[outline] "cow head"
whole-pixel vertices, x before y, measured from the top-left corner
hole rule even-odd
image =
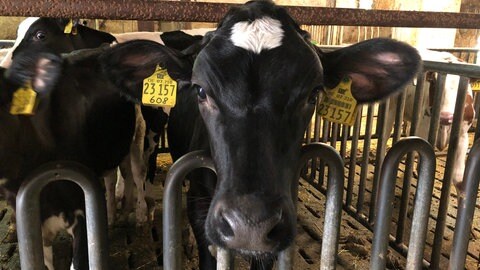
[[[460,75],[447,74],[445,77],[444,89],[442,90],[442,94],[439,112],[439,129],[437,134],[436,147],[440,150],[445,149],[448,145],[453,121],[458,90],[460,79]],[[469,84],[468,87],[463,113],[463,119],[461,127],[461,133],[466,135],[473,121],[475,114],[473,103],[473,93]],[[446,52],[440,52],[428,50],[421,50],[422,59],[426,60],[453,63],[461,63],[462,61],[450,53]],[[429,96],[430,102],[429,106],[433,106],[433,97],[437,91],[439,91],[437,83],[438,74],[435,72],[427,72],[426,79],[429,84]]]
[[[314,110],[318,95],[325,88],[333,88],[344,78],[351,78],[353,95],[360,103],[373,101],[387,96],[399,89],[412,78],[419,68],[420,59],[416,50],[406,44],[386,39],[378,39],[365,42],[329,53],[323,53],[312,44],[308,34],[299,27],[284,9],[266,1],[259,1],[232,8],[224,18],[216,31],[207,35],[191,70],[183,75],[191,75],[191,85],[183,90],[189,97],[195,95],[197,104],[193,104],[188,117],[193,118],[196,113],[201,115],[201,124],[195,126],[204,131],[203,136],[195,136],[196,141],[189,141],[191,151],[207,144],[217,171],[217,186],[206,218],[205,229],[208,240],[214,244],[246,254],[259,256],[277,253],[292,244],[295,233],[295,203],[291,192],[297,184],[296,174],[305,130]],[[136,73],[143,67],[137,63],[147,63],[151,74],[157,62],[176,74],[178,63],[189,63],[183,57],[159,45],[138,42],[121,44],[108,55],[110,66]],[[155,57],[145,57],[147,51],[155,51],[160,61],[150,64]],[[128,86],[133,76],[124,75],[123,84]],[[172,110],[169,125],[174,124],[175,118]],[[136,49],[137,55],[131,53],[135,46],[143,48]],[[128,68],[120,67],[128,62]],[[184,118],[177,121],[188,121]]]
[[[67,53],[77,49],[94,48],[99,46],[104,43],[111,43],[116,39],[110,34],[87,27],[71,20],[50,18],[29,18],[20,23],[17,33],[17,39],[14,46],[14,50],[12,58],[22,51],[26,51],[36,47],[44,47],[56,53]],[[72,27],[66,30],[67,25]]]

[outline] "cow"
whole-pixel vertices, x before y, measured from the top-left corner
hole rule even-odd
[[[0,125],[4,131],[0,136],[0,178],[4,180],[1,188],[6,194],[10,205],[15,209],[15,197],[25,177],[37,167],[49,161],[62,160],[69,160],[81,163],[91,169],[99,178],[120,164],[129,151],[135,125],[135,115],[134,104],[121,96],[117,87],[110,83],[97,57],[104,49],[74,54],[64,59],[58,55],[40,50],[32,49],[20,53],[14,58],[9,70],[1,69],[1,97]],[[85,269],[89,266],[86,257],[86,242],[83,193],[72,183],[55,182],[49,185],[41,192],[42,228],[44,243],[45,264],[49,270],[53,269],[51,247],[51,242],[59,230],[65,229],[73,235],[73,257],[72,269]],[[25,114],[13,106],[15,94],[21,87],[36,92],[36,108]]]
[[[433,104],[433,95],[440,89],[436,89],[437,74],[433,72],[427,72],[423,92],[423,102],[420,108],[420,115],[416,135],[426,139],[428,139],[431,117],[432,106],[440,106],[439,127],[437,134],[435,147],[441,151],[448,146],[455,107],[460,76],[449,74],[446,75],[444,87],[440,104]],[[473,93],[470,85],[468,85],[467,94],[464,109],[464,117],[461,124],[456,154],[454,156],[452,180],[457,192],[459,200],[464,192],[462,184],[469,142],[468,132],[472,124],[475,114],[473,103]],[[462,63],[459,59],[450,53],[446,52],[441,52],[423,49],[419,51],[423,60],[451,63]],[[406,97],[404,113],[404,120],[409,126],[413,118],[413,112],[415,92],[415,85],[412,83],[406,87]],[[397,98],[390,99],[389,111],[386,117],[385,123],[387,135],[392,133],[397,106]]]
[[[216,30],[205,35],[198,50],[185,54],[152,42],[138,41],[120,44],[114,54],[106,52],[108,69],[118,80],[113,82],[134,99],[141,100],[141,92],[137,89],[146,74],[151,74],[157,65],[167,69],[169,75],[178,82],[177,105],[171,110],[167,129],[170,150],[174,160],[192,150],[207,150],[212,157],[217,174],[201,169],[189,173],[190,186],[187,196],[188,217],[198,245],[200,269],[215,269],[216,261],[209,251],[209,245],[222,247],[252,258],[253,269],[270,268],[275,255],[292,244],[295,234],[296,220],[295,197],[292,193],[298,183],[295,178],[305,131],[320,93],[326,88],[332,89],[342,81],[350,81],[352,94],[359,103],[372,102],[386,97],[399,90],[414,77],[420,66],[420,58],[415,48],[401,42],[383,38],[366,41],[326,54],[313,45],[307,32],[302,30],[286,10],[270,1],[250,1],[245,4],[231,8],[220,22]]]
[[[158,32],[154,33],[140,32],[113,35],[92,29],[72,20],[48,18],[28,18],[19,25],[17,39],[12,49],[13,52],[2,61],[4,67],[8,67],[12,56],[20,52],[39,46],[47,47],[58,53],[65,53],[80,49],[97,47],[104,43],[123,42],[132,39],[141,38],[154,40],[171,47],[182,50],[201,38],[200,34],[211,29],[189,30],[189,33],[197,35],[193,36],[181,31],[175,31],[162,33]],[[134,195],[133,191],[136,186],[137,196],[135,209],[137,225],[143,225],[147,220],[147,204],[145,198],[145,180],[147,176],[152,180],[156,165],[154,155],[157,147],[159,134],[163,134],[163,130],[166,123],[168,110],[156,109],[136,106],[136,130],[130,153],[121,164],[120,170],[125,182],[126,187],[122,193],[125,200],[124,205],[124,210],[126,214],[130,213],[134,207]],[[117,180],[116,169],[106,176],[105,181],[107,199],[108,219],[109,226],[113,224],[117,205],[114,191]]]

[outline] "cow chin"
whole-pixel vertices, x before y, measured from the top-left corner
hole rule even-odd
[[[274,256],[291,245],[296,232],[295,227],[296,223],[294,206],[290,197],[282,196],[272,196],[265,194],[232,195],[229,191],[222,194],[217,194],[210,207],[205,226],[207,238],[213,244],[219,247],[228,249],[245,256],[263,259],[269,258]]]

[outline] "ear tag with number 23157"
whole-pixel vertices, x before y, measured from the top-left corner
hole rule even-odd
[[[151,106],[162,107],[172,107],[176,105],[177,82],[170,77],[166,69],[162,69],[158,64],[155,71],[152,75],[148,77],[143,80],[142,99],[142,104]]]
[[[355,120],[356,107],[357,103],[351,92],[351,86],[352,82],[349,77],[344,77],[341,81],[335,88],[326,90],[326,93],[323,98],[317,109],[317,113],[318,113],[326,120],[337,123],[349,125],[353,125]]]

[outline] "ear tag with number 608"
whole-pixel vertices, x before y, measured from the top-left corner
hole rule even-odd
[[[25,86],[18,89],[13,93],[11,105],[10,110],[10,114],[15,115],[33,115],[37,104],[36,99],[37,94],[31,87],[30,83],[27,83]]]
[[[351,85],[352,81],[349,77],[345,77],[336,87],[332,89],[328,89],[317,109],[317,113],[318,113],[326,120],[337,123],[348,125],[353,125],[355,121],[356,108],[357,102],[353,96],[351,92]]]
[[[176,105],[177,82],[170,77],[166,69],[162,69],[158,64],[154,73],[150,76],[143,80],[142,99],[142,104],[146,105],[160,107],[172,107]]]

